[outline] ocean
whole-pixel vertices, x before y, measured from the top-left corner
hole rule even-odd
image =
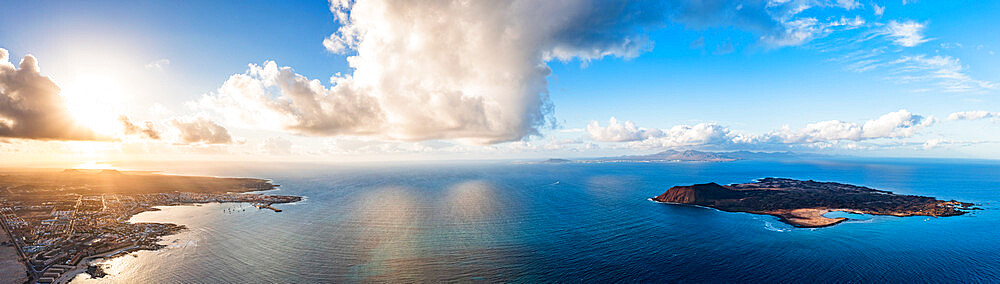
[[[190,170],[186,173],[269,178],[281,187],[269,193],[306,196],[303,202],[276,205],[280,213],[252,208],[244,204],[211,204],[166,207],[134,216],[134,222],[168,222],[186,225],[189,229],[163,239],[168,247],[158,251],[142,251],[104,261],[108,276],[95,280],[82,273],[72,283],[111,282],[156,283],[196,283],[461,282],[1000,282],[1000,162],[975,160],[875,159],[821,159],[817,160],[651,163],[555,164],[522,164],[506,162],[467,162],[446,164],[242,166]],[[749,182],[766,176],[848,183],[906,194],[923,195],[976,203],[983,209],[958,217],[901,217],[852,215],[849,222],[830,227],[809,229],[791,227],[770,216],[721,212],[713,209],[657,203],[647,200],[672,186],[711,182],[723,184]]]

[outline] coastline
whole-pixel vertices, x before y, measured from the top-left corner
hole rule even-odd
[[[804,219],[802,218],[785,218],[782,213],[741,211],[728,211],[717,208],[701,205],[680,203],[672,202],[658,201],[653,198],[647,198],[649,201],[660,204],[679,205],[714,210],[719,212],[734,213],[743,213],[755,215],[766,215],[776,217],[778,221],[789,225],[796,228],[811,229],[829,227],[849,221],[854,220],[860,220],[843,217],[838,217],[834,218],[826,217],[825,215],[832,212],[842,212],[852,214],[870,215],[874,216],[905,217],[917,217],[921,216],[930,217],[937,217],[935,216],[894,214],[880,214],[848,209],[829,209],[809,208],[792,210],[792,211],[805,210],[816,211],[815,213],[811,212],[803,212],[799,214],[804,214],[819,215],[817,217],[833,221],[822,221],[815,224],[801,223],[797,220],[789,220],[792,219]],[[863,221],[868,219],[859,219]]]
[[[86,257],[77,264],[74,269],[65,273],[58,278],[55,283],[70,283],[81,274],[86,274],[88,267],[92,264],[112,260],[136,252],[143,251],[147,251],[151,252],[160,250],[169,246],[165,242],[165,237],[175,236],[188,230],[187,224],[183,224],[172,220],[157,220],[152,222],[135,219],[139,216],[148,213],[158,213],[170,208],[175,208],[193,206],[200,207],[204,205],[243,204],[254,204],[253,202],[243,201],[234,202],[230,201],[214,201],[212,202],[191,202],[175,204],[151,206],[130,216],[127,222],[131,224],[138,224],[142,223],[153,224],[167,224],[177,226],[177,229],[173,230],[161,235],[156,236],[155,241],[153,246],[149,246],[135,245],[91,256]],[[270,204],[266,204],[266,208],[260,206],[258,210],[270,209],[277,213],[282,211],[270,206],[273,204],[294,204],[304,200],[305,196],[283,196],[294,198],[294,202],[277,202]],[[247,194],[255,194],[262,195],[266,192],[273,192],[280,188],[274,184],[272,188],[252,191],[234,192],[232,193]],[[267,183],[272,183],[269,179]]]
[[[971,210],[977,210],[975,204],[953,200],[939,200],[933,197],[893,194],[892,192],[861,186],[832,182],[819,182],[811,180],[799,180],[784,178],[763,178],[754,182],[724,186],[716,183],[708,183],[672,187],[662,194],[650,199],[657,202],[672,204],[698,205],[724,211],[776,216],[781,222],[800,228],[816,228],[834,226],[850,219],[845,217],[826,217],[827,213],[834,211],[857,214],[881,215],[902,217],[913,216],[943,217],[964,215]]]
[[[172,242],[177,240],[170,237],[176,237],[189,231],[189,224],[178,219],[158,218],[157,214],[166,214],[173,209],[192,207],[202,207],[206,205],[215,205],[236,204],[232,202],[209,202],[207,203],[190,203],[171,205],[163,205],[151,207],[151,209],[132,215],[127,222],[132,224],[145,223],[167,224],[176,225],[182,228],[171,233],[158,236],[156,242],[157,248],[145,248],[137,246],[132,246],[88,257],[83,260],[72,270],[65,273],[56,283],[72,283],[83,274],[87,274],[86,278],[79,279],[82,280],[99,280],[104,278],[94,278],[86,272],[87,268],[91,265],[100,265],[105,262],[113,261],[120,258],[129,256],[134,253],[145,252],[154,252],[162,250],[169,247]],[[153,215],[152,220],[148,220],[149,215]],[[108,273],[107,277],[112,275]]]
[[[776,212],[763,212],[757,214],[765,214],[774,216],[779,218],[780,221],[790,224],[796,227],[805,228],[816,228],[827,227],[839,224],[850,219],[845,217],[830,218],[823,215],[835,211],[847,211],[839,209],[813,208],[801,208],[803,209],[798,209]]]
[[[754,215],[766,215],[776,217],[778,221],[789,225],[796,228],[813,229],[833,226],[847,221],[852,219],[842,217],[834,218],[824,217],[826,213],[837,211],[849,213],[857,213],[850,210],[838,209],[817,209],[813,208],[805,209],[797,209],[792,211],[805,210],[796,213],[802,214],[798,218],[792,217],[786,217],[788,214],[765,212],[737,211],[728,211],[708,206],[694,204],[678,203],[674,202],[658,201],[653,198],[646,199],[656,203],[665,204],[687,206],[713,210],[715,211],[729,213],[742,213]]]
[[[113,251],[87,257],[80,261],[74,268],[75,269],[66,272],[57,279],[54,283],[62,284],[69,283],[79,275],[85,273],[90,265],[96,261],[102,261],[105,259],[127,255],[137,248],[137,246],[132,246]]]

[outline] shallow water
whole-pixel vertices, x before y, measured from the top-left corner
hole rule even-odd
[[[170,207],[134,216],[133,221],[170,222],[188,225],[188,230],[163,240],[169,247],[159,251],[135,253],[108,261],[106,282],[230,282],[489,281],[537,282],[542,281],[604,281],[883,282],[1000,282],[1000,213],[1000,164],[994,162],[933,160],[829,160],[784,162],[563,164],[539,165],[497,163],[374,167],[318,166],[284,171],[260,168],[229,169],[205,174],[272,177],[282,188],[274,194],[306,195],[307,199],[299,203],[275,205],[285,211],[277,213],[237,204],[212,204]],[[906,194],[922,195],[979,203],[985,210],[948,218],[865,216],[829,228],[794,229],[773,217],[654,202],[647,200],[674,185],[710,182],[737,183],[770,176],[850,183]],[[82,274],[75,282],[94,282]]]

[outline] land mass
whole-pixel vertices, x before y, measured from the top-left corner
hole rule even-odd
[[[0,251],[5,259],[18,259],[1,263],[0,272],[4,279],[29,279],[25,282],[51,283],[68,280],[72,273],[86,270],[88,259],[111,256],[138,250],[154,250],[164,247],[158,243],[162,237],[183,230],[183,226],[164,223],[129,223],[130,217],[141,212],[157,210],[155,206],[164,206],[214,202],[249,203],[258,208],[281,212],[271,204],[296,202],[302,199],[297,196],[271,195],[249,192],[274,189],[278,186],[265,179],[167,175],[144,172],[123,172],[115,170],[71,170],[25,171],[0,173],[0,222],[5,236],[0,237]]]
[[[802,155],[791,152],[762,152],[742,151],[720,152],[709,152],[693,150],[686,150],[682,151],[672,150],[667,150],[658,153],[646,155],[633,155],[614,157],[601,158],[600,160],[607,161],[632,162],[726,162],[742,160],[781,159],[790,159],[798,157]]]
[[[783,222],[799,227],[809,228],[831,226],[848,220],[848,218],[829,218],[824,216],[827,212],[838,211],[860,214],[901,216],[927,216],[940,217],[961,215],[974,208],[974,204],[952,200],[948,201],[939,200],[931,197],[895,194],[891,192],[860,186],[830,182],[807,181],[781,178],[765,178],[752,183],[734,184],[726,186],[714,183],[698,184],[687,186],[675,186],[651,199],[658,202],[704,206],[728,212],[743,212],[776,216]]]
[[[190,176],[159,174],[148,172],[133,172],[113,170],[89,170],[68,169],[60,171],[44,171],[0,173],[0,186],[6,186],[8,193],[15,193],[22,192],[35,194],[41,191],[53,193],[76,194],[94,194],[117,193],[134,194],[179,192],[202,193],[239,192],[269,190],[278,187],[267,180],[254,178],[229,178],[198,176]]]
[[[709,152],[693,150],[686,150],[682,151],[672,150],[667,150],[661,152],[645,155],[629,155],[623,156],[594,158],[570,160],[566,159],[555,158],[543,161],[531,162],[526,162],[532,164],[551,164],[574,163],[653,163],[676,162],[727,162],[745,160],[767,160],[780,159],[785,160],[821,156],[816,154],[804,154],[789,152],[762,152],[742,151],[720,152]]]

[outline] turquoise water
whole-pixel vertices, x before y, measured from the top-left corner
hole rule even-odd
[[[285,212],[259,211],[228,203],[172,207],[135,216],[136,221],[177,222],[191,229],[165,239],[168,248],[154,252],[141,252],[109,261],[111,275],[100,281],[160,283],[173,282],[332,282],[415,281],[604,282],[608,281],[761,282],[1000,282],[1000,163],[983,161],[925,160],[827,160],[782,162],[747,161],[723,163],[641,163],[530,165],[498,162],[437,165],[416,164],[384,166],[241,165],[220,170],[188,169],[192,173],[273,178],[282,188],[274,193],[307,196],[304,202],[276,206]],[[770,176],[850,183],[896,192],[973,202],[986,209],[962,216],[943,218],[848,215],[853,220],[836,226],[816,229],[792,228],[773,217],[651,202],[647,200],[672,186],[706,182],[737,183]],[[237,208],[236,213],[224,213],[224,208]],[[78,282],[91,282],[81,275]]]

